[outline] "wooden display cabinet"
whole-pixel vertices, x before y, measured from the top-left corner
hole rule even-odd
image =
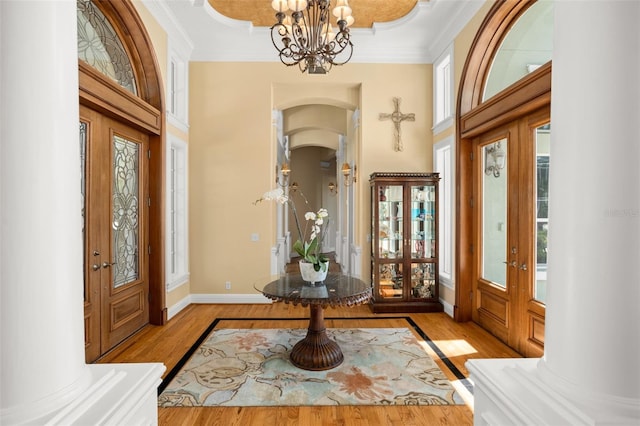
[[[374,312],[433,312],[442,311],[443,307],[439,300],[438,265],[438,173],[381,173],[377,172],[370,175],[371,201],[371,269],[373,292],[371,307]]]

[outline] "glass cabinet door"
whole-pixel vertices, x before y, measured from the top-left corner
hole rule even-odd
[[[435,285],[436,263],[411,263],[411,285],[410,297],[414,299],[434,298],[435,294]]]
[[[379,287],[378,285],[379,292],[378,297],[382,299],[401,299],[404,297],[403,274],[403,270],[402,263],[384,263],[378,265],[379,279]]]
[[[378,222],[379,220],[378,228],[379,232],[378,239],[378,251],[380,258],[399,259],[403,258],[403,197],[402,199],[403,187],[400,185],[392,185],[390,186],[378,186]]]
[[[428,186],[411,186],[410,190],[411,204],[410,210],[411,214],[411,259],[429,259],[435,257],[435,188],[432,184]]]

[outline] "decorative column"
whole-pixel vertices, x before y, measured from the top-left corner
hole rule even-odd
[[[1,1],[0,6],[0,36],[2,57],[0,70],[1,134],[1,305],[0,336],[2,360],[1,404],[3,420],[37,418],[70,401],[89,386],[90,374],[84,363],[82,250],[78,126],[78,81],[75,1],[47,1],[37,2]]]
[[[640,1],[562,2],[555,3],[555,29],[552,80],[552,129],[550,185],[549,300],[547,308],[544,359],[540,367],[573,392],[601,399],[640,401],[640,126]]]
[[[552,91],[548,284],[545,342],[545,353],[543,359],[480,360],[467,362],[475,388],[475,424],[572,424],[638,424],[640,418],[640,158],[640,1],[607,1],[577,2],[555,1]]]
[[[156,390],[165,367],[161,364],[116,364],[86,365],[84,361],[83,270],[83,252],[80,189],[79,114],[76,0],[44,1],[6,1],[0,1],[0,184],[1,227],[0,302],[0,424],[157,424]]]

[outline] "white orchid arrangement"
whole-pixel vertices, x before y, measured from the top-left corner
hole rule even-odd
[[[304,233],[301,227],[294,201],[284,193],[283,188],[277,188],[265,193],[262,197],[254,202],[255,205],[262,201],[275,201],[281,204],[287,204],[292,210],[298,233],[299,238],[293,245],[293,249],[306,261],[313,264],[315,271],[326,271],[328,267],[328,258],[321,252],[322,244],[328,228],[329,220],[328,211],[324,208],[320,208],[317,212],[309,211],[304,214],[305,222]],[[308,201],[298,189],[297,191],[308,206]],[[309,237],[307,240],[307,234],[310,230]]]

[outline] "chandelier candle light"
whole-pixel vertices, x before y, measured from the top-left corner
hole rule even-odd
[[[348,0],[337,0],[335,8],[331,9],[331,0],[273,0],[271,4],[276,13],[277,22],[271,28],[271,39],[279,54],[280,61],[288,66],[298,65],[301,71],[311,74],[325,74],[335,65],[342,65],[350,60],[353,52],[353,45],[350,40],[349,28],[353,23],[352,10],[348,4]],[[337,33],[333,30],[330,20],[330,11],[335,18],[338,28]]]

